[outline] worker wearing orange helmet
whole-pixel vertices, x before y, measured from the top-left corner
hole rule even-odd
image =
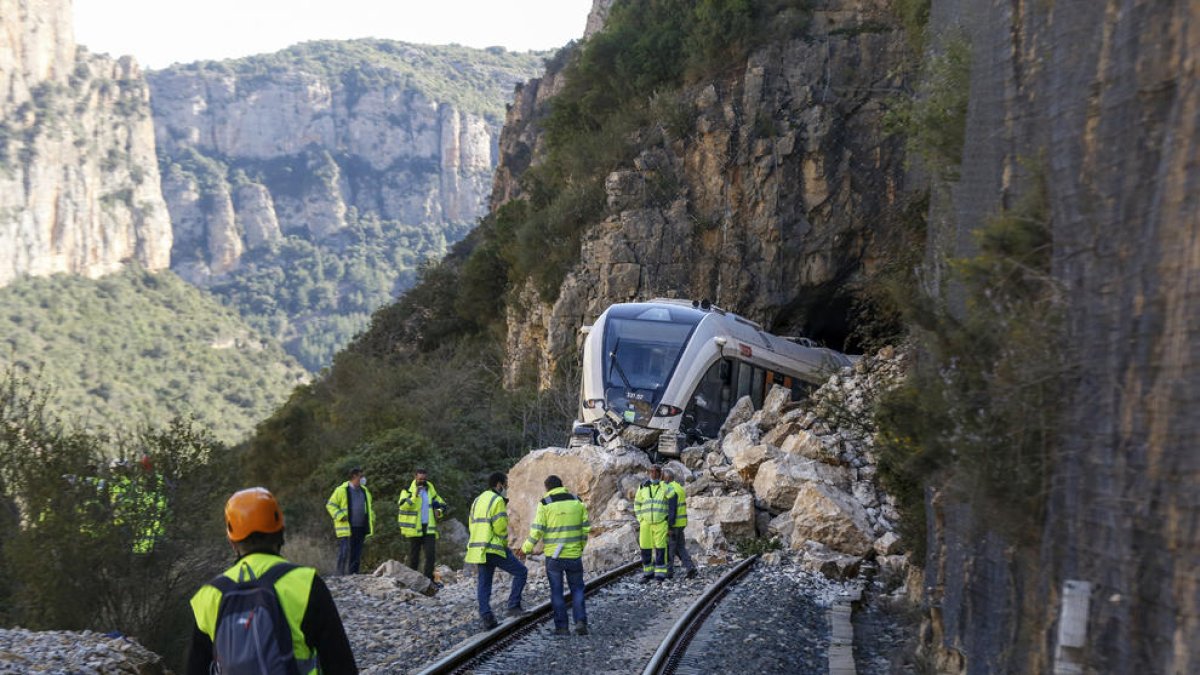
[[[262,487],[237,491],[225,504],[226,535],[238,559],[234,565],[198,590],[191,600],[195,623],[187,670],[188,675],[208,675],[216,665],[222,673],[255,672],[281,670],[304,673],[358,673],[357,667],[339,615],[328,588],[313,568],[293,565],[279,555],[284,541],[284,518],[275,497]]]

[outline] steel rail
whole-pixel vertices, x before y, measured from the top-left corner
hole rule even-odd
[[[529,632],[539,623],[552,613],[551,603],[546,601],[531,609],[527,615],[513,620],[504,622],[492,630],[479,634],[419,671],[419,675],[442,675],[455,672],[498,650],[512,641]],[[585,596],[612,583],[632,571],[641,567],[640,561],[634,561],[613,569],[585,583]],[[563,596],[568,599],[571,593],[567,592]]]
[[[708,587],[694,603],[686,610],[672,627],[643,671],[643,675],[663,675],[673,672],[694,636],[731,586],[750,569],[759,556],[755,554],[737,565]]]

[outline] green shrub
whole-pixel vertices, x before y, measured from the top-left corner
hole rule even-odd
[[[979,254],[952,262],[952,286],[962,289],[965,299],[961,308],[913,291],[903,305],[918,345],[916,364],[905,385],[884,396],[877,418],[881,478],[900,503],[905,534],[923,556],[924,528],[924,490],[927,485],[962,494],[990,524],[1019,542],[1029,543],[1042,512],[1064,381],[1071,368],[1063,332],[1063,311],[1059,286],[1050,274],[1051,241],[1048,208],[1041,180],[1035,176],[1027,193],[1014,208],[991,219],[978,233]]]
[[[735,548],[739,555],[746,557],[768,553],[772,551],[782,550],[782,543],[780,539],[776,537],[749,537],[740,540],[735,543]]]
[[[115,438],[91,434],[61,420],[46,408],[46,393],[32,388],[27,381],[10,374],[0,390],[0,488],[5,534],[0,547],[5,572],[0,592],[6,595],[0,614],[5,624],[37,629],[117,631],[128,634],[167,658],[170,667],[182,669],[192,621],[186,600],[199,586],[227,564],[228,550],[221,521],[221,504],[232,488],[225,452],[206,432],[178,418],[162,429],[145,429]],[[154,474],[146,472],[136,460],[144,454],[149,456]],[[137,494],[160,495],[162,510],[155,499],[122,499]],[[109,463],[113,457],[126,461],[120,464]],[[112,485],[126,485],[119,493]]]
[[[944,52],[926,57],[920,76],[917,91],[896,99],[885,117],[885,125],[891,132],[903,135],[907,140],[909,151],[923,160],[927,168],[945,179],[952,180],[957,177],[965,140],[971,64],[971,47],[963,37],[947,40]]]

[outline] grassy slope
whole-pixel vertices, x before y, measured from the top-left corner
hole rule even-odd
[[[148,422],[160,426],[173,415],[192,415],[225,442],[239,441],[284,400],[303,375],[302,369],[277,346],[263,341],[231,311],[170,273],[151,274],[135,270],[94,280],[65,276],[21,280],[0,290],[0,366],[29,374],[54,390],[51,405],[68,415],[81,417],[91,429],[129,429]]]

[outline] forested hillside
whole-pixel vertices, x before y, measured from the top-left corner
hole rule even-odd
[[[149,273],[135,269],[93,280],[66,275],[23,279],[0,289],[0,366],[30,378],[49,391],[52,409],[94,431],[132,431],[141,426],[162,426],[174,416],[192,416],[219,439],[231,444],[244,438],[260,420],[285,401],[292,388],[306,379],[305,372],[275,344],[259,335],[230,310],[169,272]]]

